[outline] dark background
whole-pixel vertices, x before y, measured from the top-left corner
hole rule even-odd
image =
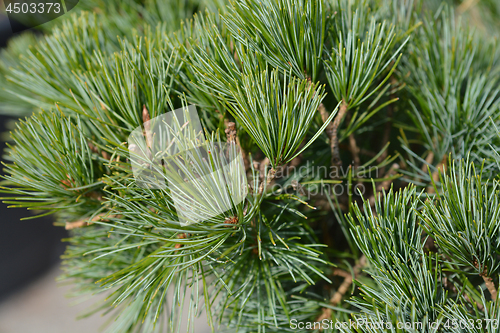
[[[6,204],[0,202],[0,301],[7,297],[8,295],[33,281],[53,266],[59,263],[60,257],[64,250],[65,245],[60,241],[66,236],[66,231],[62,228],[53,226],[50,216],[31,220],[19,221],[23,217],[30,216],[31,212],[21,208],[7,208]],[[0,13],[0,48],[5,47],[8,40],[14,35],[7,17]],[[0,115],[0,133],[6,132],[5,123],[10,118]],[[5,144],[0,137],[0,158],[3,162]],[[21,24],[15,23],[17,31],[23,29]],[[4,174],[2,164],[0,174]],[[5,197],[5,194],[0,193],[0,197]],[[3,7],[2,1],[0,1],[0,7]]]

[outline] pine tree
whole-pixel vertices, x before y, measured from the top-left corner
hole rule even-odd
[[[73,13],[40,28],[44,35],[25,33],[15,39],[0,56],[0,110],[21,119],[13,125],[5,158],[2,192],[4,203],[34,211],[30,218],[52,214],[57,224],[70,230],[61,279],[73,282],[76,295],[104,293],[109,296],[87,312],[113,313],[108,332],[181,332],[183,308],[188,306],[188,332],[196,332],[191,322],[204,310],[214,331],[249,332],[500,332],[498,291],[500,266],[500,55],[495,38],[500,31],[496,17],[500,10],[496,0],[443,2],[436,0],[272,0],[112,1],[84,0]],[[242,154],[247,197],[240,203],[232,195],[229,210],[195,223],[183,223],[172,189],[140,186],[134,174],[129,136],[137,128],[147,136],[154,132],[147,124],[170,111],[187,109],[190,104],[196,106],[210,152],[222,144]],[[211,162],[194,161],[194,169],[206,166],[215,170],[219,162],[206,156]],[[214,197],[228,189],[217,183]]]

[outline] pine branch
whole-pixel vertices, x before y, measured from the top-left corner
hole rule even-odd
[[[497,239],[497,235],[500,231],[499,227],[495,222],[498,218],[500,211],[498,192],[499,182],[481,179],[482,166],[478,173],[473,163],[461,160],[463,161],[450,161],[448,170],[439,174],[441,185],[443,189],[441,194],[435,183],[433,184],[436,195],[435,199],[425,201],[425,210],[421,214],[426,231],[434,238],[438,246],[457,263],[463,266],[468,266],[474,269],[478,275],[488,277],[493,272],[497,272],[500,264],[497,258],[483,245]],[[488,237],[483,237],[483,232]]]
[[[490,293],[492,300],[496,300],[498,295],[497,290],[492,278],[488,276],[482,275],[481,276],[483,279],[487,288]]]
[[[99,213],[90,219],[90,220],[86,219],[82,219],[77,221],[71,222],[66,222],[65,229],[68,230],[72,230],[78,228],[79,228],[90,225],[94,222],[108,220],[116,217],[119,218],[119,215],[109,215],[106,213]]]
[[[236,40],[243,44],[249,45],[251,51],[259,53],[272,66],[286,72],[292,71],[295,76],[302,79],[308,79],[312,82],[316,82],[319,71],[321,69],[326,20],[326,12],[321,1],[314,0],[310,1],[273,0],[253,1],[245,0],[231,3],[228,9],[228,14],[223,16],[224,22]]]
[[[361,161],[359,155],[360,150],[358,146],[357,145],[356,140],[353,134],[352,134],[350,135],[349,136],[349,145],[352,156],[353,157],[354,167],[358,167],[360,165]]]
[[[338,168],[342,168],[342,162],[340,158],[339,146],[338,135],[338,129],[342,121],[346,114],[348,109],[348,105],[343,100],[340,105],[339,111],[333,123],[330,141],[330,145],[332,153],[332,157],[331,164]]]
[[[275,177],[276,173],[276,169],[272,168],[266,173],[263,174],[266,175],[265,180],[261,181],[261,184],[259,185],[258,194],[262,194],[265,188],[269,186],[272,181]],[[262,164],[265,165],[267,164]]]
[[[233,143],[237,145],[237,146],[241,152],[243,159],[245,170],[249,170],[250,166],[250,162],[248,158],[248,154],[242,147],[239,136],[238,136],[236,128],[236,124],[234,122],[230,122],[226,120],[225,123],[226,128],[225,131],[227,138],[227,142]]]
[[[356,279],[362,269],[366,264],[366,257],[363,255],[359,260],[357,264],[353,268],[354,276],[349,272],[339,269],[334,269],[333,274],[335,276],[339,276],[343,278],[343,281],[329,301],[329,304],[335,307],[341,303],[342,299],[349,289],[354,279]],[[314,321],[321,322],[325,319],[330,320],[332,317],[332,308],[322,308],[322,314]]]
[[[12,206],[53,214],[57,225],[65,225],[71,234],[64,258],[65,277],[75,282],[76,294],[107,292],[110,296],[96,308],[105,312],[117,307],[109,333],[182,332],[183,305],[187,306],[188,331],[195,331],[194,320],[204,308],[213,332],[224,326],[238,333],[291,331],[292,318],[300,322],[364,320],[388,323],[423,323],[417,330],[435,332],[428,324],[449,319],[469,321],[500,318],[497,287],[499,235],[500,107],[500,54],[490,37],[468,31],[473,22],[457,19],[455,7],[429,2],[362,0],[311,1],[273,0],[106,1],[90,0],[81,5],[95,13],[77,12],[42,28],[48,35],[22,37],[0,56],[1,105],[28,115],[11,133],[2,191],[12,195],[2,199]],[[143,188],[140,177],[135,178],[131,160],[144,148],[152,151],[165,133],[154,128],[154,119],[187,104],[196,104],[209,151],[222,142],[229,150],[218,159],[184,153],[184,171],[198,179],[220,170],[226,178],[229,157],[242,152],[248,181],[248,195],[237,199],[230,184],[221,178],[206,186],[198,186],[196,199],[179,209],[176,194],[195,192],[178,172],[163,165],[154,182],[168,182],[169,187]],[[496,14],[492,0],[486,0],[461,13],[469,18],[485,8]],[[354,165],[342,171],[341,150],[350,153]],[[196,219],[213,206],[225,207],[212,217]],[[146,166],[166,151],[160,148],[153,156],[142,156]],[[145,143],[129,143],[129,137],[136,129]],[[400,128],[400,140],[389,143],[393,126]],[[235,189],[247,185],[239,167]],[[354,330],[373,333],[379,330],[364,325]],[[352,274],[343,263],[356,260]],[[329,142],[317,140],[324,130]],[[339,103],[331,113],[324,108]],[[373,193],[364,187],[373,182]],[[31,113],[33,107],[48,111]],[[219,140],[224,130],[227,143]]]

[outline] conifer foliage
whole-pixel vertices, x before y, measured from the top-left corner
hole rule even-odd
[[[438,0],[192,0],[105,1],[83,0],[75,12],[41,28],[43,33],[18,35],[0,55],[0,112],[21,118],[13,127],[5,154],[2,187],[4,203],[33,210],[29,218],[49,214],[71,233],[63,259],[64,279],[73,282],[75,296],[103,293],[108,296],[85,315],[101,311],[112,318],[107,332],[197,332],[192,321],[204,311],[214,332],[500,332],[498,295],[500,267],[500,55],[495,37],[500,31],[496,18],[500,8],[495,0],[442,2]],[[244,202],[234,201],[228,211],[196,223],[181,223],[172,189],[139,187],[132,170],[128,136],[136,130],[157,116],[195,104],[209,145],[223,142],[240,151],[248,186]]]

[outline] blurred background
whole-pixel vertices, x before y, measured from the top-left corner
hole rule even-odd
[[[0,232],[0,333],[90,333],[103,331],[109,319],[98,314],[82,319],[76,319],[103,295],[86,300],[67,297],[71,289],[71,285],[63,285],[55,280],[63,273],[60,269],[61,257],[67,245],[62,241],[68,234],[64,228],[54,226],[50,216],[35,219],[21,220],[32,215],[25,209],[8,208],[2,201],[8,201],[7,195],[0,192]],[[29,29],[18,22],[10,22],[5,13],[5,2],[0,0],[0,66],[14,65],[16,60],[5,51],[7,44],[12,49],[25,47],[26,42],[32,41],[34,36],[41,35],[49,30],[61,17],[34,29]],[[14,128],[17,119],[26,117],[30,113],[23,104],[18,108],[6,109],[16,98],[3,90],[0,94],[0,160],[5,161],[4,149],[8,140],[8,132]],[[196,333],[211,332],[203,315],[196,323]],[[97,2],[82,0],[79,5],[88,6]],[[0,80],[0,90],[5,87],[3,76]]]
[[[76,300],[65,297],[71,287],[58,285],[56,279],[59,274],[60,255],[64,252],[65,245],[61,240],[67,236],[65,229],[53,227],[51,217],[20,221],[21,218],[30,216],[29,212],[23,209],[8,209],[6,204],[0,202],[0,333],[62,333],[97,332],[106,319],[97,315],[91,318],[76,321],[77,315],[88,307],[93,302],[86,302],[76,305],[72,305]],[[4,48],[14,34],[8,19],[4,13],[4,3],[0,0],[0,50]],[[2,116],[0,111],[0,148],[2,159],[6,138],[5,131],[11,127],[15,117]],[[15,30],[22,30],[22,24],[16,22]]]

